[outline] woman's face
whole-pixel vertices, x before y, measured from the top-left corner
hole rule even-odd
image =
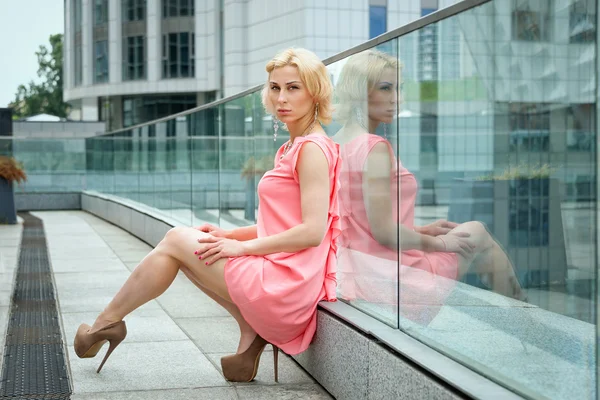
[[[391,68],[387,68],[383,73],[380,80],[376,82],[368,97],[368,107],[369,119],[380,123],[384,123],[388,124],[392,122],[398,112],[397,107],[399,92],[397,74],[395,70]]]
[[[269,82],[269,99],[278,118],[284,123],[289,124],[299,120],[313,110],[313,99],[305,85],[301,80],[297,66],[287,66],[276,68],[271,72]]]

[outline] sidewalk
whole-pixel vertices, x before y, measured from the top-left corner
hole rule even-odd
[[[237,325],[229,314],[200,291],[181,274],[161,297],[145,305],[127,317],[128,336],[109,359],[99,375],[95,372],[107,347],[103,348],[97,357],[92,359],[79,359],[73,352],[73,338],[79,324],[83,322],[91,324],[96,316],[106,305],[141,259],[150,251],[151,247],[117,227],[82,211],[62,212],[35,212],[31,214],[43,220],[56,287],[65,340],[68,347],[70,375],[74,393],[71,399],[280,399],[284,398],[329,399],[330,395],[289,357],[279,354],[279,385],[273,381],[273,367],[270,349],[262,357],[257,379],[253,383],[233,384],[225,380],[220,371],[220,356],[236,352],[238,337]],[[0,226],[0,332],[5,332],[6,321],[17,253],[14,249],[20,242],[20,230],[13,226]],[[0,357],[2,353],[4,337],[0,339]]]

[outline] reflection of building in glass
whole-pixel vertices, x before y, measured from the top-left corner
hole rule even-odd
[[[595,104],[596,1],[560,1],[513,0],[493,3],[493,12],[469,14],[439,22],[437,26],[439,73],[434,77],[428,75],[432,67],[423,62],[432,60],[430,49],[426,45],[417,46],[427,36],[421,33],[399,38],[400,58],[405,66],[404,71],[405,88],[403,110],[414,116],[400,116],[400,149],[406,150],[405,165],[419,172],[421,182],[435,180],[436,200],[443,203],[449,201],[447,187],[454,177],[477,176],[490,172],[499,172],[510,166],[522,164],[551,164],[567,183],[566,192],[573,199],[589,199],[597,171],[593,170],[596,114]],[[421,156],[414,156],[415,145]],[[432,126],[431,119],[437,120],[436,126]],[[427,195],[423,200],[435,198]]]

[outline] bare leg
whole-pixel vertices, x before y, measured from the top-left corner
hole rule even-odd
[[[513,298],[522,299],[524,295],[516,277],[512,263],[507,255],[483,225],[478,222],[468,222],[458,226],[452,231],[462,231],[467,232],[471,235],[469,239],[473,241],[475,245],[475,250],[471,256],[466,258],[459,255],[459,277],[462,277],[468,270],[472,269],[479,275],[489,275],[491,278],[491,286],[492,290],[500,294]]]
[[[201,248],[201,244],[197,243],[197,239],[208,235],[192,228],[179,227],[171,229],[157,247],[150,252],[136,268],[106,308],[97,318],[92,328],[92,332],[112,322],[120,321],[127,315],[142,305],[163,293],[171,284],[175,278],[181,266],[195,279],[191,282],[197,283],[216,296],[235,307],[229,295],[224,277],[224,270],[226,259],[219,260],[210,266],[205,266],[193,252]]]
[[[188,278],[194,284],[208,296],[228,311],[238,323],[240,331],[240,341],[238,346],[237,353],[240,354],[248,348],[256,336],[256,333],[252,327],[246,322],[241,313],[235,304],[223,299],[215,293],[204,287],[199,283],[191,271],[185,267],[181,266],[180,269]]]

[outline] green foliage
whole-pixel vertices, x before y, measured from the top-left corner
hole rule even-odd
[[[554,172],[556,168],[550,166],[549,164],[535,165],[530,166],[526,164],[521,164],[521,165],[509,167],[499,175],[487,175],[475,178],[478,180],[504,180],[527,179],[539,179],[548,178]]]
[[[18,87],[15,100],[11,105],[17,118],[21,118],[38,114],[45,113],[65,118],[68,112],[69,105],[63,102],[63,34],[56,34],[50,36],[49,40],[50,44],[50,50],[44,45],[40,45],[39,50],[35,53],[37,57],[39,66],[38,71],[38,76],[42,79],[40,83],[32,81],[26,86],[22,84]]]

